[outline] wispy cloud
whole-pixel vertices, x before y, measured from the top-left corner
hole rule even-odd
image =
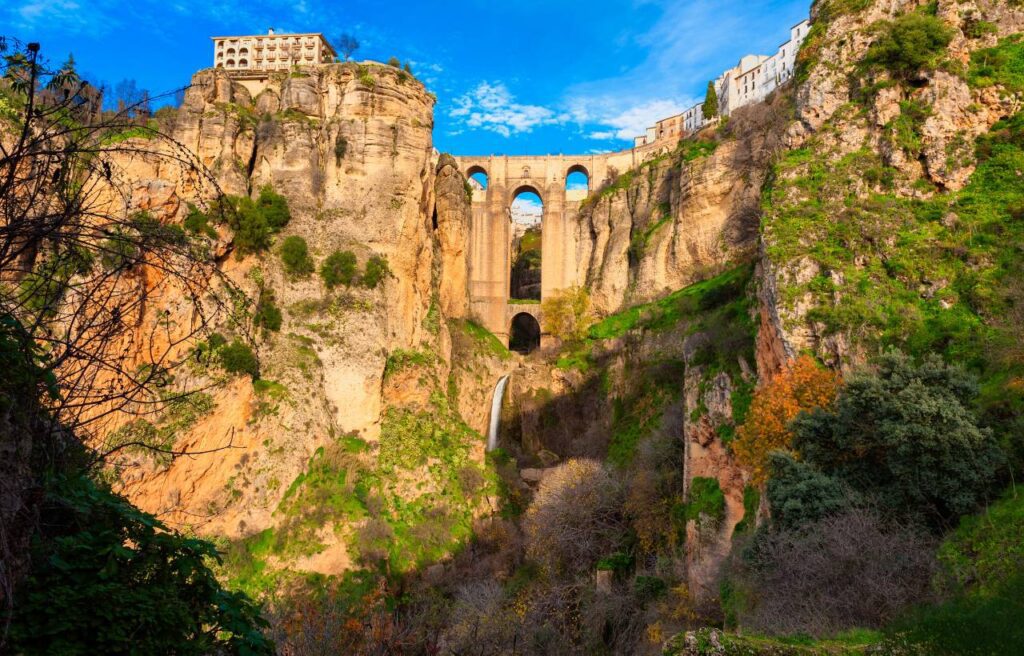
[[[457,125],[463,125],[469,128],[488,130],[509,138],[512,134],[527,133],[540,126],[561,124],[569,121],[570,115],[563,113],[559,113],[547,107],[519,103],[503,82],[481,82],[471,91],[452,100],[454,107],[448,113]]]

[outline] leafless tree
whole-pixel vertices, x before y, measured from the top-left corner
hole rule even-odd
[[[853,627],[881,628],[909,606],[929,600],[932,579],[936,570],[935,539],[920,529],[883,520],[870,511],[857,509],[824,519],[805,529],[770,533],[755,545],[755,557],[747,573],[739,578],[752,605],[740,613],[740,623],[748,628],[774,634],[806,633],[819,636],[834,634]]]
[[[608,469],[598,461],[581,459],[568,461],[547,473],[525,517],[524,528],[527,539],[527,554],[554,573],[584,571],[594,566],[599,559],[614,552],[624,537],[626,522],[622,511],[624,492],[622,485]]]
[[[337,49],[343,56],[345,61],[349,61],[354,53],[360,48],[360,43],[356,37],[348,33],[343,33],[335,39],[333,43]]]
[[[160,130],[136,124],[132,117],[141,107],[129,105],[114,115],[99,112],[100,94],[68,66],[52,69],[40,56],[38,46],[0,37],[0,235],[0,318],[7,333],[24,335],[25,348],[54,378],[36,419],[53,426],[48,445],[44,433],[19,434],[6,422],[0,429],[0,481],[0,582],[8,592],[16,574],[17,553],[24,550],[39,500],[27,458],[62,449],[58,435],[88,443],[96,460],[124,445],[105,445],[98,441],[116,415],[158,412],[169,399],[167,383],[175,369],[185,361],[190,343],[217,317],[231,310],[230,297],[238,291],[220,278],[210,251],[171,222],[176,217],[143,210],[140,204],[147,187],[129,169],[137,164],[160,172],[160,178],[175,188],[176,198],[189,197],[202,206],[221,195],[215,180],[188,149]],[[176,313],[153,316],[152,305],[163,302],[176,307]]]

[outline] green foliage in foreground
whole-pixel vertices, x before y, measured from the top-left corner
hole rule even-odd
[[[878,653],[877,648],[883,637],[880,633],[862,630],[848,632],[829,640],[816,640],[805,637],[781,638],[770,638],[753,635],[737,635],[710,628],[704,628],[693,632],[692,639],[696,650],[688,650],[686,646],[686,633],[681,633],[669,640],[661,653],[665,656],[855,656]]]
[[[983,595],[995,593],[1003,588],[1005,582],[1024,573],[1024,494],[1012,488],[1004,499],[992,504],[979,514],[963,517],[958,528],[949,535],[939,550],[938,556],[947,576],[943,586],[956,590],[966,590]]]
[[[499,358],[501,360],[509,360],[513,354],[508,350],[507,346],[485,327],[471,320],[454,320],[450,323],[464,335],[468,337],[475,342],[477,352]]]
[[[83,477],[57,479],[49,489],[43,533],[33,545],[33,567],[28,579],[20,586],[10,629],[10,646],[15,654],[78,655],[127,653],[199,655],[218,653],[251,656],[274,653],[273,645],[260,631],[266,625],[257,608],[245,595],[223,590],[207,564],[220,558],[211,543],[169,531],[153,517]]]
[[[975,381],[960,368],[945,365],[938,356],[927,356],[920,365],[895,350],[877,359],[875,371],[858,373],[848,377],[833,407],[797,416],[792,425],[794,433],[793,446],[805,461],[859,493],[872,498],[886,512],[898,516],[909,516],[938,527],[978,508],[990,493],[1003,457],[990,431],[979,428],[970,406],[977,391]]]
[[[968,74],[968,81],[972,86],[983,87],[1002,85],[1010,92],[1019,93],[1024,92],[1024,34],[1015,34],[1002,39],[995,47],[974,51],[971,55],[971,64]]]
[[[248,197],[226,197],[217,211],[218,218],[225,220],[235,233],[233,241],[237,258],[265,250],[271,246],[272,236],[281,230],[290,221],[291,216],[287,201],[284,196],[277,194],[269,185],[263,187],[255,200]]]

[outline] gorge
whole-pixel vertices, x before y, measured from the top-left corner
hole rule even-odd
[[[102,133],[87,158],[124,196],[99,191],[93,202],[131,220],[98,233],[95,259],[59,269],[59,248],[3,278],[4,315],[25,326],[73,299],[79,279],[126,272],[108,284],[142,300],[115,313],[127,329],[104,347],[121,354],[127,377],[152,380],[153,396],[131,397],[80,436],[88,451],[107,454],[90,478],[174,531],[212,542],[222,556],[204,559],[225,589],[261,603],[265,634],[286,654],[749,654],[1002,653],[1020,636],[1020,533],[1024,511],[1013,483],[1023,461],[1024,145],[1024,6],[1013,0],[816,0],[792,76],[764,97],[684,132],[619,152],[578,156],[469,156],[436,153],[433,140],[435,98],[409,70],[390,64],[331,61],[256,73],[215,67],[196,72],[180,105]],[[33,451],[12,440],[0,466],[3,527],[33,524],[76,504],[47,501]],[[80,527],[34,545],[1,598],[29,606],[36,573]],[[63,652],[13,610],[12,653],[73,653],[90,630],[69,628]],[[200,282],[118,246],[126,234],[175,244],[174,262],[198,262]],[[30,387],[47,407],[46,384],[24,386],[13,374],[3,390],[4,436],[45,430],[11,411]],[[13,153],[23,96],[11,82],[0,87],[0,144]],[[542,201],[539,237],[513,220],[513,202],[526,191]],[[42,304],[24,282],[51,271],[69,290]],[[538,250],[539,280],[515,262]],[[181,174],[180,160],[193,161],[211,179]],[[977,607],[993,621],[969,624]],[[55,320],[46,336],[71,330]]]

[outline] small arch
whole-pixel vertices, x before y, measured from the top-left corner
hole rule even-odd
[[[232,59],[228,59],[226,62],[226,67],[231,68],[235,67],[235,61]]]
[[[488,175],[485,169],[479,166],[471,166],[466,172],[468,182],[475,189],[486,190],[488,186]]]
[[[574,165],[568,169],[566,176],[566,190],[580,190],[589,191],[590,187],[590,175],[588,170],[582,165]]]
[[[234,48],[228,48],[228,50],[226,51],[228,55],[234,55],[236,51],[235,50]]]
[[[540,347],[541,337],[541,327],[534,315],[524,312],[514,316],[511,323],[510,332],[509,350],[518,352],[525,355],[534,351]]]
[[[248,55],[248,48],[246,47],[240,47],[238,55],[243,56]]]
[[[248,67],[248,61],[244,58],[239,60],[238,65],[240,68]]]

